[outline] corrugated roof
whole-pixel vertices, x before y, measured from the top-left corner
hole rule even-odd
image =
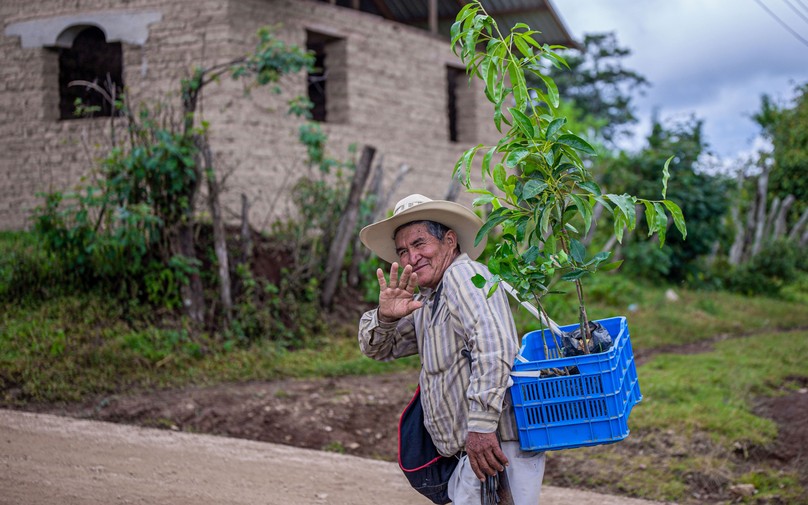
[[[573,38],[551,0],[481,0],[482,5],[490,15],[494,17],[503,33],[518,22],[526,23],[532,29],[540,31],[541,35],[536,37],[540,42],[561,45],[568,47],[578,47],[577,43]],[[401,23],[425,29],[429,27],[429,0],[360,0],[359,5],[361,10],[373,13]],[[438,14],[438,32],[447,38],[457,13],[469,1],[465,0],[437,0]],[[337,5],[348,6],[353,5],[353,0],[337,0]]]

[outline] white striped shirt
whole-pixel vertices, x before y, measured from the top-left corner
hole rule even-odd
[[[436,290],[424,289],[414,298],[424,302],[423,307],[394,323],[379,322],[377,309],[366,312],[361,319],[359,327],[359,345],[364,354],[374,359],[384,361],[419,353],[422,366],[419,380],[426,427],[440,453],[447,457],[464,449],[468,431],[488,433],[498,430],[503,441],[518,439],[508,386],[510,382],[510,371],[520,345],[505,290],[497,290],[491,298],[486,297],[487,290],[475,287],[470,280],[477,272],[488,278],[490,274],[485,266],[462,253],[447,269]],[[462,352],[465,348],[470,352],[472,367]]]

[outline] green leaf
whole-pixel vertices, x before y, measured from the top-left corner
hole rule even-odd
[[[604,261],[612,254],[607,251],[601,251],[594,256],[586,265],[592,265],[596,267],[600,265]]]
[[[558,89],[553,79],[546,75],[540,73],[536,73],[541,79],[544,83],[546,87],[548,92],[547,97],[547,102],[551,104],[553,108],[559,108],[560,98]]]
[[[517,109],[524,109],[527,101],[527,93],[524,75],[521,68],[515,61],[511,60],[509,63],[507,68],[511,81],[512,90]]]
[[[624,260],[620,260],[613,262],[600,266],[599,266],[598,270],[602,272],[604,272],[614,270],[618,268],[622,265],[623,261]]]
[[[622,244],[622,239],[624,230],[626,223],[624,215],[618,208],[614,215],[614,230],[615,236],[618,242]]]
[[[659,203],[654,203],[655,213],[655,219],[653,222],[653,228],[657,233],[658,239],[661,247],[664,245],[666,237],[667,227],[667,218],[663,206]],[[650,221],[649,223],[649,229],[651,226]]]
[[[493,180],[496,187],[505,192],[505,186],[506,172],[504,167],[502,163],[498,163],[495,167],[493,174]]]
[[[486,221],[477,233],[475,240],[475,246],[479,245],[482,239],[494,228],[510,218],[511,212],[507,207],[502,207],[497,209],[491,213]]]
[[[571,239],[570,244],[570,256],[576,263],[580,264],[584,262],[586,254],[586,250],[584,245],[579,241],[575,239]]]
[[[557,240],[555,235],[550,235],[547,239],[544,244],[544,248],[543,249],[545,253],[550,255],[555,254],[556,250]]]
[[[508,108],[509,111],[519,127],[523,132],[528,139],[534,138],[535,136],[534,128],[530,118],[524,114],[521,110],[514,108]]]
[[[531,49],[527,43],[523,39],[521,34],[514,34],[513,40],[516,46],[523,55],[527,58],[533,58],[533,53]]]
[[[576,135],[572,134],[565,134],[558,137],[557,143],[563,144],[573,148],[573,149],[592,155],[596,154],[596,152],[592,146],[584,140]]]
[[[576,269],[562,275],[561,279],[567,281],[572,281],[577,280],[584,276],[588,271],[580,269]]]
[[[656,210],[654,205],[651,201],[643,200],[643,203],[645,207],[645,219],[648,226],[648,236],[651,236],[654,232],[656,224]]]
[[[666,196],[668,181],[670,177],[669,166],[670,162],[674,159],[673,155],[667,159],[664,165],[663,170],[663,175],[662,184],[663,182],[662,196],[663,200],[667,198]]]
[[[588,200],[585,200],[578,195],[572,194],[571,197],[576,207],[580,213],[584,221],[585,228],[583,233],[588,233],[592,222],[592,207]]]
[[[482,161],[482,170],[484,174],[490,174],[490,163],[491,159],[497,148],[495,146],[488,150],[485,154]]]
[[[552,120],[548,126],[544,137],[548,140],[552,140],[553,137],[558,131],[566,122],[566,117],[558,118]]]
[[[530,150],[522,148],[518,148],[508,153],[505,159],[505,164],[510,168],[517,166],[523,159],[530,155]]]
[[[494,195],[486,195],[477,198],[473,200],[472,205],[472,206],[476,207],[489,204],[496,198]]]
[[[625,223],[631,231],[636,225],[636,216],[634,204],[636,199],[633,196],[626,194],[621,195],[607,194],[606,197],[618,206],[625,218]]]
[[[472,282],[475,286],[476,287],[481,289],[486,285],[487,281],[485,277],[478,273],[478,274],[474,275],[471,279]]]
[[[531,246],[522,256],[523,261],[528,264],[534,263],[539,256],[540,252],[539,248],[535,246]]]
[[[673,202],[669,200],[664,200],[662,202],[665,206],[670,212],[673,218],[675,226],[681,234],[683,239],[686,239],[687,233],[684,216],[679,206]]]
[[[579,187],[596,196],[602,196],[601,190],[597,183],[593,181],[583,181],[578,183],[577,182],[578,188]]]
[[[524,186],[522,194],[522,198],[526,200],[532,198],[533,198],[541,193],[549,187],[547,183],[534,179],[530,179]]]

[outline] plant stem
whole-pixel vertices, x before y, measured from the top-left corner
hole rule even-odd
[[[585,306],[583,295],[583,288],[580,280],[575,280],[576,290],[579,302],[579,317],[582,330],[583,328],[582,334],[584,341],[583,345],[585,354],[589,354],[588,342],[592,338]]]
[[[586,311],[582,284],[579,278],[574,281],[574,282],[579,303],[579,320],[583,342],[583,350],[585,354],[589,354],[588,342],[592,337],[589,325],[588,317]],[[569,238],[567,231],[564,228],[564,224],[562,221],[561,226],[561,246],[564,251],[570,258],[570,262],[574,261],[570,255]]]

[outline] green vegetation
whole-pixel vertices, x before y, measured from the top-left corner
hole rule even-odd
[[[639,373],[644,400],[632,414],[632,427],[642,430],[662,430],[675,428],[679,433],[707,432],[718,443],[729,449],[734,442],[746,445],[763,445],[772,441],[777,432],[773,422],[754,416],[751,410],[754,396],[770,394],[789,377],[804,374],[806,369],[804,360],[808,353],[808,330],[789,332],[764,332],[751,336],[717,343],[713,352],[693,355],[683,354],[665,354],[657,356],[641,368]]]
[[[629,423],[632,433],[626,441],[615,446],[602,446],[552,453],[559,466],[585,469],[580,472],[568,472],[575,479],[565,483],[596,489],[617,488],[632,496],[688,502],[688,483],[699,479],[701,488],[716,488],[730,484],[753,484],[758,493],[754,500],[779,497],[774,503],[799,503],[806,496],[797,476],[771,467],[749,453],[772,442],[777,433],[776,424],[753,413],[754,398],[763,395],[777,395],[790,377],[805,376],[804,358],[808,355],[808,330],[787,332],[767,332],[716,343],[714,351],[697,354],[660,354],[638,369],[644,400],[633,409]],[[619,467],[619,473],[608,471]]]
[[[416,357],[383,364],[361,356],[355,342],[355,325],[351,322],[324,329],[293,348],[286,341],[264,337],[242,342],[211,333],[192,334],[188,320],[172,311],[136,304],[124,305],[100,292],[60,293],[58,286],[48,286],[46,282],[32,283],[31,293],[51,293],[46,297],[9,297],[9,279],[25,275],[32,278],[48,270],[29,233],[5,233],[0,236],[0,294],[0,349],[0,389],[4,403],[76,401],[100,394],[187,385],[280,378],[377,374],[419,366]],[[629,317],[633,348],[639,352],[714,339],[721,335],[765,334],[808,326],[808,312],[802,303],[760,297],[752,299],[729,293],[677,290],[679,301],[668,301],[665,287],[647,285],[611,275],[590,283],[589,301],[594,320],[623,313]],[[577,298],[573,292],[556,298],[549,310],[561,325],[577,320]],[[656,368],[649,363],[641,372],[643,392],[652,399]],[[539,323],[522,309],[515,311],[520,332],[536,329]],[[778,355],[771,351],[771,363],[753,365],[755,374],[776,363]],[[753,376],[749,379],[776,382],[779,375]],[[785,333],[796,345],[802,334]],[[773,349],[785,349],[789,346],[772,343]]]

